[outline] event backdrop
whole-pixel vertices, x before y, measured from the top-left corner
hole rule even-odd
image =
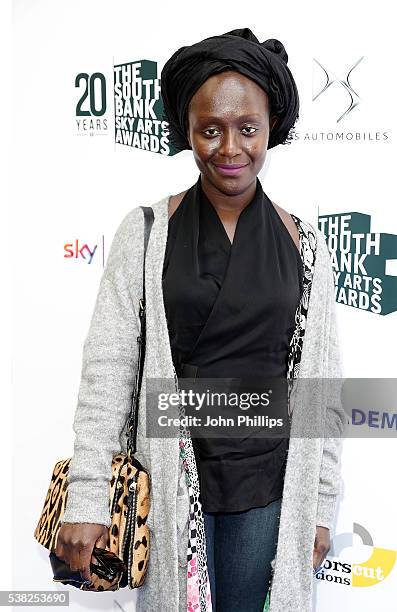
[[[32,537],[55,461],[73,453],[72,422],[77,401],[83,342],[87,332],[101,276],[115,230],[128,211],[141,204],[148,205],[191,186],[199,174],[190,151],[174,154],[167,137],[167,125],[161,120],[160,71],[166,60],[180,46],[239,27],[250,27],[261,41],[274,37],[283,41],[300,94],[301,112],[293,143],[270,150],[260,178],[267,195],[287,210],[320,227],[327,238],[335,273],[335,292],[345,377],[392,378],[396,370],[395,346],[397,326],[397,247],[394,40],[391,6],[380,0],[370,11],[360,2],[305,3],[248,1],[243,6],[203,1],[198,4],[176,3],[163,5],[97,0],[19,0],[14,2],[15,46],[14,141],[18,166],[14,183],[14,224],[18,246],[15,250],[17,326],[13,380],[16,413],[14,474],[29,474],[22,489],[16,487],[12,495],[15,518],[14,589],[62,590],[52,583],[47,553]],[[395,611],[397,588],[394,470],[397,454],[394,438],[373,440],[368,438],[346,440],[342,451],[343,486],[325,572],[314,581],[315,611]],[[114,594],[83,593],[70,587],[70,610],[135,610],[135,592],[124,589]]]

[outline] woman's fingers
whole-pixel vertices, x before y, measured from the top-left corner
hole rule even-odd
[[[91,573],[90,568],[91,558],[93,546],[82,548],[79,554],[79,570],[82,577],[85,581],[91,582]]]
[[[108,530],[105,525],[84,523],[66,523],[61,526],[58,536],[55,554],[67,563],[72,571],[79,571],[84,580],[91,581],[91,574],[90,567],[93,549],[96,543],[101,543],[105,549],[108,536]],[[93,557],[92,561],[95,562]]]
[[[313,568],[316,569],[322,564],[326,556],[330,549],[330,540],[329,529],[321,526],[316,526],[316,535],[314,544],[313,557]]]
[[[65,553],[63,544],[62,540],[58,537],[57,539],[55,551],[54,551],[56,556],[61,560],[65,560],[64,557]]]

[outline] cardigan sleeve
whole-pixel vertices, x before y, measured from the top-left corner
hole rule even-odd
[[[140,330],[138,289],[142,274],[143,253],[134,255],[134,244],[143,245],[143,211],[139,208],[131,210],[120,224],[113,239],[104,271],[102,275],[89,329],[83,347],[81,378],[73,425],[75,434],[74,453],[69,466],[67,499],[63,523],[96,523],[110,527],[111,521],[109,503],[109,482],[112,476],[111,464],[113,455],[121,451],[120,435],[129,413],[138,355],[137,337]]]
[[[335,301],[333,273],[329,252],[322,232],[320,238],[326,251],[327,271],[327,288],[329,316],[327,365],[326,369],[327,375],[326,387],[328,390],[325,397],[327,401],[325,423],[325,431],[336,436],[324,438],[323,452],[320,473],[317,513],[317,525],[331,529],[334,521],[337,501],[341,485],[341,470],[340,455],[343,438],[343,433],[348,420],[340,399],[343,373],[340,350]]]

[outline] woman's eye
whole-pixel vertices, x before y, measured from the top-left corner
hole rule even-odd
[[[254,130],[250,132],[248,132],[248,135],[252,135],[253,134],[258,130],[252,126],[246,126],[242,129],[247,130]]]
[[[243,130],[253,130],[251,131],[245,132],[244,136],[245,135],[253,135],[257,130],[258,129],[252,126],[246,126],[241,129]],[[205,133],[203,134],[210,136],[216,136],[217,134],[217,129],[215,128],[209,128],[203,132]]]
[[[212,133],[208,134],[209,132],[213,132],[215,131],[216,133],[216,129],[214,128],[208,128],[208,129],[204,131],[204,134],[211,136],[213,136],[216,134]]]

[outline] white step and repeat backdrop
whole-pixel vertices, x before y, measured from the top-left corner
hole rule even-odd
[[[161,122],[160,71],[167,58],[180,46],[239,27],[250,27],[261,41],[273,37],[284,42],[300,94],[301,110],[294,143],[270,151],[261,178],[266,193],[288,211],[322,227],[335,260],[335,293],[346,377],[393,378],[396,372],[395,346],[397,335],[397,225],[395,173],[395,35],[390,5],[383,1],[367,7],[361,3],[268,3],[258,0],[237,4],[208,2],[162,4],[96,0],[15,0],[14,5],[15,49],[14,139],[16,166],[13,187],[15,240],[25,248],[15,249],[17,327],[15,338],[13,377],[16,421],[15,436],[15,474],[30,475],[14,492],[14,589],[58,589],[52,582],[47,553],[32,537],[55,461],[71,455],[73,442],[72,421],[77,400],[82,348],[111,240],[120,221],[130,209],[188,188],[199,175],[190,151],[173,155]],[[394,469],[397,458],[395,440],[346,439],[343,451],[343,487],[332,546],[323,575],[315,580],[315,608],[318,612],[396,610],[397,586]],[[72,612],[91,610],[135,610],[135,592],[125,589],[115,594],[83,593],[69,587]],[[138,110],[133,124],[119,113],[116,83],[131,68],[134,79],[141,79],[144,115],[141,123]]]

